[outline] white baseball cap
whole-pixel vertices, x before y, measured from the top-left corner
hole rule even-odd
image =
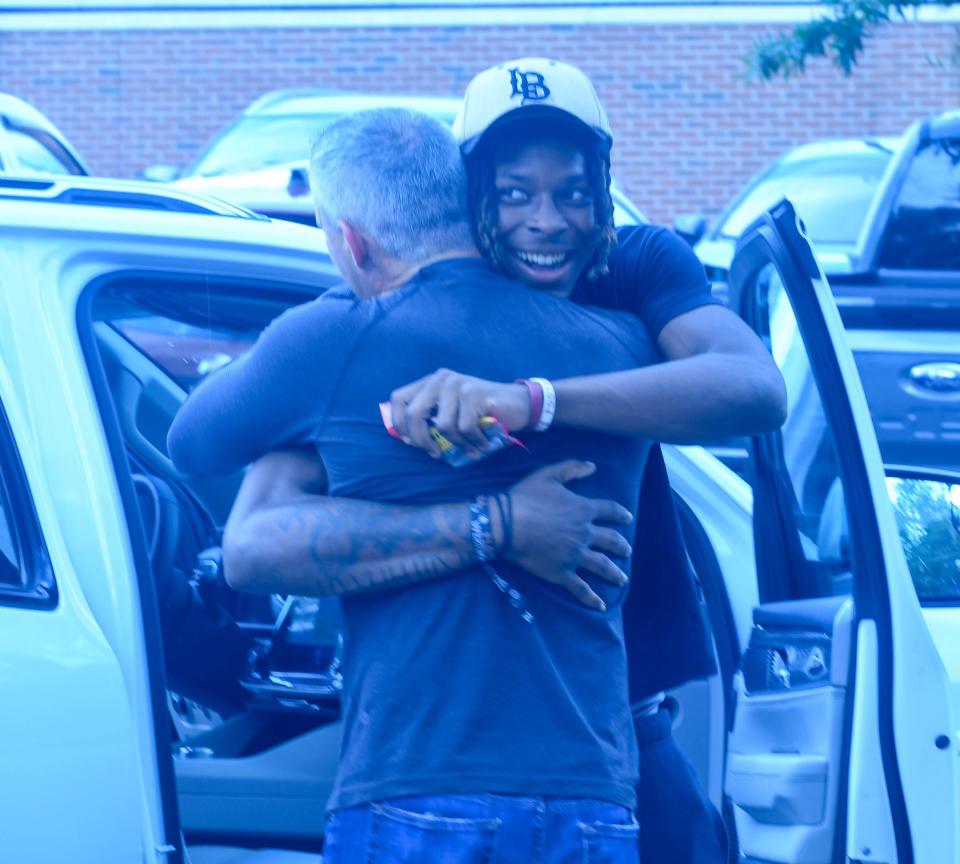
[[[606,114],[588,77],[576,67],[552,59],[532,57],[509,61],[490,68],[476,75],[468,86],[461,106],[453,125],[453,132],[464,154],[469,154],[488,130],[495,126],[514,120],[550,115],[572,117],[596,135],[607,149],[612,145],[613,136]]]

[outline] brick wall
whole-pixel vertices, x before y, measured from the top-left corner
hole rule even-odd
[[[524,53],[550,55],[578,64],[591,75],[609,112],[617,136],[614,170],[629,195],[656,221],[669,222],[677,213],[701,210],[713,215],[759,167],[792,145],[823,137],[898,133],[919,115],[958,105],[960,74],[953,59],[958,34],[949,24],[897,24],[886,27],[850,80],[823,61],[812,64],[805,77],[770,83],[748,82],[742,58],[755,39],[773,30],[771,25],[710,23],[577,26],[76,31],[0,32],[0,89],[28,98],[62,128],[97,173],[131,177],[152,163],[186,164],[214,133],[256,97],[273,88],[304,85],[458,96],[474,71]]]

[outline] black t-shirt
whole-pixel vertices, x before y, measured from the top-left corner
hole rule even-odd
[[[506,381],[538,374],[553,378],[627,370],[657,362],[657,351],[637,316],[578,306],[495,274],[483,258],[444,260],[422,269],[407,285],[367,301],[335,288],[316,301],[290,310],[270,325],[251,351],[198,385],[169,430],[169,453],[178,468],[196,473],[233,470],[274,447],[313,442],[324,459],[331,495],[413,504],[459,501],[507,489],[534,470],[572,457],[594,462],[597,472],[570,485],[579,495],[616,500],[631,511],[639,500],[648,440],[559,426],[525,438],[525,443],[456,469],[386,435],[377,406],[395,388],[443,366]],[[486,572],[479,567],[400,589],[343,596],[343,737],[338,775],[328,806],[331,810],[404,795],[492,793],[596,798],[634,807],[638,760],[627,685],[627,663],[620,609],[627,591],[586,575],[608,606],[604,613],[589,609],[562,590],[500,560],[495,569],[522,597],[534,620],[527,622]]]
[[[668,229],[650,225],[621,227],[617,232],[618,243],[610,255],[608,275],[595,282],[580,281],[569,298],[578,303],[631,312],[641,319],[654,339],[658,338],[663,327],[677,316],[700,307],[718,303],[713,297],[702,265],[688,244]]]
[[[632,702],[711,674],[716,670],[713,651],[699,602],[699,594],[689,565],[661,451],[655,446],[649,455],[638,508],[631,588],[623,612]],[[595,282],[578,284],[570,298],[576,302],[632,312],[643,321],[655,340],[668,322],[685,312],[719,302],[713,298],[702,265],[686,243],[666,228],[643,225],[621,228],[609,262],[609,275]]]

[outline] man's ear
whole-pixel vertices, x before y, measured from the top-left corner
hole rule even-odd
[[[350,251],[357,269],[363,269],[364,265],[368,260],[370,256],[370,251],[368,243],[365,237],[349,223],[341,220],[338,224],[338,227],[341,232],[345,242]]]

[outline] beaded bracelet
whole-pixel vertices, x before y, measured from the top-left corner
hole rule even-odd
[[[496,551],[492,531],[489,508],[488,496],[480,495],[470,505],[470,522],[471,538],[475,555],[480,564],[487,562],[496,558]]]
[[[480,495],[470,505],[470,521],[471,539],[476,557],[481,567],[491,580],[496,588],[504,594],[525,623],[532,623],[535,619],[527,607],[524,596],[496,571],[490,563],[497,556],[491,526],[488,496]],[[505,541],[512,535],[512,503],[508,494],[505,520],[504,511],[498,495],[494,499],[500,511]]]

